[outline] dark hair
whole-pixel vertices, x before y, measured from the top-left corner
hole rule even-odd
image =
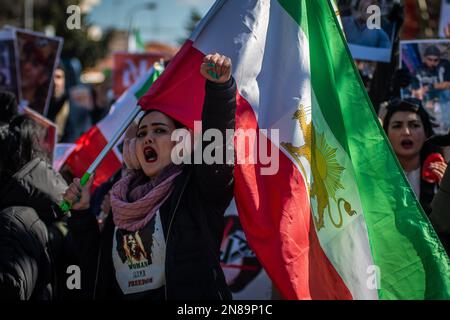
[[[45,152],[40,145],[39,141],[41,141],[45,134],[45,129],[40,126],[32,119],[25,115],[16,116],[9,124],[0,125],[0,176],[3,178],[8,177],[13,175],[34,158],[40,158],[49,162],[49,160]]]
[[[430,56],[435,56],[439,57],[441,56],[441,52],[437,46],[433,45],[431,45],[425,49],[424,55],[425,57]]]
[[[424,109],[420,100],[415,98],[411,98],[401,99],[395,98],[390,101],[387,107],[387,112],[384,118],[383,123],[383,127],[387,135],[388,134],[389,122],[393,115],[397,112],[410,112],[418,114],[424,127],[426,139],[434,135],[433,127],[433,123],[428,112]]]
[[[16,98],[14,94],[8,91],[0,91],[0,121],[7,123],[9,123],[13,118],[14,117],[18,115],[18,108]]]
[[[55,71],[59,69],[63,71],[65,73],[66,73],[66,69],[63,63],[60,61],[57,65],[55,69]]]
[[[139,128],[141,122],[144,118],[146,116],[152,112],[157,111],[162,113],[168,117],[174,122],[176,129],[184,128],[187,127],[178,121],[169,116],[163,112],[159,110],[155,109],[148,109],[150,110],[146,110],[145,112],[139,120],[138,122],[138,126],[137,127]]]

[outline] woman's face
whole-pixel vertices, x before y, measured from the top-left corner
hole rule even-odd
[[[171,141],[171,134],[176,128],[174,123],[171,118],[162,113],[157,111],[153,111],[145,116],[141,121],[136,136],[137,136],[136,149],[137,157],[143,171],[149,177],[153,177],[159,174],[162,170],[165,167],[171,163],[171,152],[176,143],[175,141]]]
[[[388,126],[388,137],[392,145],[394,150],[398,157],[410,158],[419,155],[424,143],[426,139],[425,131],[419,115],[413,112],[403,111],[393,113]]]

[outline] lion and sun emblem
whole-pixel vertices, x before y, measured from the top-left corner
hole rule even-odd
[[[305,143],[300,146],[295,146],[287,142],[281,142],[281,146],[291,155],[298,165],[306,179],[306,170],[299,158],[304,157],[310,165],[311,169],[311,183],[307,187],[311,198],[315,198],[317,202],[317,216],[313,213],[316,229],[319,231],[325,227],[325,210],[327,210],[332,224],[337,228],[342,227],[343,221],[341,207],[343,207],[345,212],[350,216],[356,215],[356,211],[352,210],[350,203],[342,198],[337,198],[336,192],[340,189],[345,189],[341,182],[342,176],[345,169],[336,159],[337,148],[333,148],[326,139],[325,134],[317,131],[313,125],[312,120],[307,124],[305,109],[301,104],[292,117],[293,120],[297,120],[302,131]],[[330,201],[334,201],[337,205],[339,217],[339,221],[335,222],[332,212]]]

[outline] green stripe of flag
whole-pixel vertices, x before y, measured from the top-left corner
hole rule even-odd
[[[138,99],[142,97],[149,89],[150,87],[153,83],[159,77],[163,70],[161,67],[156,64],[154,66],[154,71],[152,74],[146,81],[143,85],[135,94],[136,98]]]
[[[378,120],[355,66],[336,18],[331,4],[327,1],[295,0],[278,0],[281,5],[297,23],[309,39],[310,57],[312,86],[322,112],[333,134],[348,154],[353,166],[364,212],[374,262],[380,269],[380,280],[379,299],[450,299],[450,283],[449,260],[429,221],[415,197]]]

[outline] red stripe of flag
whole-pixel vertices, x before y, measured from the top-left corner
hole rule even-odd
[[[76,147],[66,160],[66,163],[74,176],[81,177],[87,170],[107,144],[108,142],[100,131],[97,126],[93,126],[76,141]],[[103,160],[96,171],[93,185],[91,192],[100,185],[105,182],[116,172],[123,166],[112,149]]]

